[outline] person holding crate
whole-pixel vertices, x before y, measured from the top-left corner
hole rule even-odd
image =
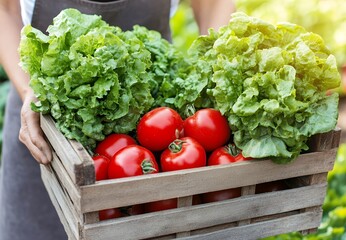
[[[176,0],[120,0],[116,1],[64,0],[0,0],[0,64],[4,67],[11,82],[11,87],[7,102],[5,117],[1,173],[0,178],[0,240],[61,240],[67,238],[63,228],[41,180],[39,166],[36,162],[42,164],[48,164],[52,159],[51,149],[45,140],[39,125],[39,114],[32,111],[29,104],[36,99],[29,85],[29,76],[23,72],[19,65],[19,59],[18,48],[20,40],[20,31],[24,25],[29,24],[43,31],[52,23],[52,19],[62,10],[66,8],[75,8],[85,13],[101,15],[109,24],[116,25],[126,30],[137,24],[159,31],[166,39],[170,40],[169,17],[172,9],[180,2]],[[235,10],[232,0],[191,0],[191,4],[201,34],[206,34],[209,27],[216,29],[228,23],[231,13]]]

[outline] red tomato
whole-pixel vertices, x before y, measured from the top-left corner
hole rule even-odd
[[[185,137],[183,138],[174,140],[165,151],[162,152],[160,161],[161,165],[162,171],[170,171],[193,168],[201,167],[206,165],[206,153],[203,147],[195,140],[189,137]]]
[[[241,188],[235,188],[231,189],[223,190],[220,191],[210,192],[202,194],[202,202],[204,203],[208,203],[212,202],[221,201],[238,197],[242,196],[241,195]]]
[[[158,200],[160,201],[151,202],[144,204],[144,212],[148,213],[149,212],[153,212],[160,211],[177,208],[177,204],[178,204],[177,198],[172,198],[174,199]],[[196,205],[201,203],[201,199],[199,195],[194,195],[192,201],[192,205]]]
[[[258,184],[256,186],[256,194],[268,192],[278,191],[288,189],[288,187],[284,181],[277,180],[279,181],[275,181]]]
[[[116,208],[111,208],[113,209],[107,209],[99,211],[99,219],[100,221],[110,219],[122,217],[122,214],[120,209]]]
[[[126,211],[129,216],[143,214],[144,212],[144,204],[139,204],[131,206],[130,206],[126,208]]]
[[[152,151],[160,151],[166,149],[171,142],[178,138],[182,136],[183,132],[183,121],[179,114],[174,110],[170,108],[166,107],[159,107],[145,114],[140,120],[137,127],[137,137],[140,144],[145,147]]]
[[[184,136],[191,137],[198,141],[205,149],[207,151],[211,151],[226,144],[230,138],[231,132],[227,119],[217,110],[208,108],[210,109],[203,109],[199,110],[193,115],[187,118],[184,122]]]
[[[247,160],[251,160],[253,158],[245,158],[242,154],[241,150],[234,145],[232,144],[228,144],[230,145],[225,146],[215,149],[209,157],[208,160],[208,166],[214,165],[218,165],[227,164],[235,162]]]
[[[238,149],[235,145],[231,144],[229,144],[229,145],[218,148],[214,150],[208,159],[208,166],[215,165],[220,165],[229,164],[234,162],[241,161],[249,160],[252,158],[247,158],[243,157],[243,156],[240,149]],[[232,188],[234,189],[229,189],[212,192],[202,194],[202,201],[205,203],[225,200],[234,198],[242,196],[241,195],[241,188]]]
[[[108,172],[108,178],[110,179],[127,177],[140,175],[154,173],[158,172],[158,166],[154,156],[149,150],[141,146],[137,145],[130,145],[118,151],[112,158],[109,163]]]
[[[135,140],[130,136],[125,134],[109,134],[103,141],[99,142],[95,149],[95,153],[98,154],[103,155],[111,159],[114,154],[121,149],[127,146],[137,144]]]
[[[151,202],[144,204],[144,210],[146,213],[151,212],[161,211],[170,209],[177,208],[177,199],[175,198],[171,199],[163,200],[152,202]]]
[[[106,157],[102,155],[96,155],[92,157],[94,164],[96,180],[97,181],[103,180],[108,178],[108,164],[110,160]]]

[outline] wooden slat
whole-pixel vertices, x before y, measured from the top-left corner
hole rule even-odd
[[[251,240],[255,240],[266,237],[288,232],[304,230],[304,229],[316,227],[320,224],[321,212],[307,212],[309,213],[304,213],[290,216],[268,221],[256,223],[245,226],[240,226],[202,235],[198,235],[184,238],[181,240],[209,240],[211,239],[215,240],[234,239]]]
[[[321,174],[317,174],[311,175],[305,178],[305,181],[310,185],[323,183],[327,181],[327,173],[319,173]],[[301,212],[312,212],[321,210],[322,208],[318,206],[314,207],[312,207],[306,208],[301,210]],[[317,226],[316,228],[308,229],[307,229],[301,232],[304,234],[308,234],[313,233],[317,231]],[[325,197],[326,193],[326,191],[324,194]]]
[[[178,208],[183,207],[192,206],[193,198],[193,196],[188,196],[186,197],[179,197],[178,199],[177,206]],[[187,237],[185,236],[190,236],[190,231],[185,231],[187,232],[181,232],[176,234],[176,238]]]
[[[254,218],[252,219],[251,223],[263,222],[266,221],[273,220],[279,218],[295,215],[301,213],[301,211],[299,210],[295,210],[293,211],[281,213],[270,215]]]
[[[76,213],[66,197],[57,180],[54,176],[53,170],[49,166],[45,166],[41,165],[41,176],[45,186],[49,194],[51,200],[54,206],[63,225],[66,232],[70,239],[79,239],[79,234],[78,223],[79,219]]]
[[[204,228],[191,231],[191,235],[199,235],[204,234],[221,230],[229,228],[237,227],[238,225],[237,221],[232,223],[228,223],[215,226],[207,227]]]
[[[332,148],[336,148],[340,146],[339,145],[341,140],[341,135],[342,131],[341,128],[337,127],[333,132],[333,137]]]
[[[322,204],[324,200],[323,194],[326,189],[326,184],[320,184],[301,188],[246,196],[219,202],[211,203],[164,211],[123,218],[86,225],[84,229],[85,239],[88,240],[135,239],[155,237],[180,232],[184,232],[196,229],[200,229],[212,226],[240,221],[245,219],[291,211],[312,206],[318,206]],[[315,227],[315,224],[311,226]]]
[[[54,194],[53,190],[52,190],[46,175],[43,173],[42,172],[41,176],[47,191],[50,198],[54,207],[56,210],[59,218],[69,239],[75,239],[73,231],[72,231],[68,222],[59,203]]]
[[[59,130],[57,129],[53,120],[50,116],[41,114],[40,123],[41,123],[41,127],[47,138],[61,160],[67,172],[74,183],[78,185],[83,185],[84,183],[83,170],[84,172],[83,166],[84,168],[83,162],[76,153],[69,142]]]
[[[332,149],[324,152],[303,154],[294,161],[285,165],[276,164],[269,160],[256,160],[240,162],[228,165],[223,165],[170,172],[153,174],[142,176],[96,182],[95,184],[81,187],[81,210],[83,213],[97,211],[101,209],[106,209],[114,207],[119,207],[171,198],[189,196],[201,193],[251,185],[278,180],[324,172],[327,172],[333,168],[337,149]]]
[[[90,213],[83,214],[84,216],[84,224],[87,224],[96,223],[100,221],[99,218],[99,212],[94,212]]]
[[[257,185],[250,185],[252,186],[248,186],[242,187],[241,191],[241,195],[243,196],[255,194],[256,186]],[[251,223],[251,219],[247,219],[245,220],[239,221],[238,224],[239,226],[246,225]]]
[[[145,239],[146,240],[167,240],[176,239],[176,235],[175,234],[171,234],[171,235],[162,236],[158,237],[156,237]]]
[[[306,176],[299,177],[288,179],[285,180],[285,182],[289,187],[293,188],[311,185],[319,183],[327,182],[327,178],[328,172],[324,172],[324,173],[315,174]]]
[[[57,156],[55,152],[53,152],[53,161],[51,162],[51,166],[54,170],[56,174],[59,179],[60,183],[64,188],[66,190],[69,197],[74,204],[76,208],[76,210],[80,212],[80,205],[81,197],[79,191],[79,187],[75,185],[72,181],[70,177],[67,173],[59,158]]]
[[[309,151],[314,152],[319,152],[326,151],[330,149],[338,147],[339,145],[341,133],[341,129],[337,127],[334,131],[318,134],[315,135],[310,138],[308,143],[309,147]]]
[[[69,235],[71,236],[68,236],[68,240],[79,240],[81,239],[76,239],[73,235]]]
[[[74,140],[69,140],[69,142],[83,163],[83,173],[81,177],[83,177],[84,178],[80,181],[84,183],[81,185],[87,185],[95,183],[95,170],[93,161],[90,155],[82,145],[78,142]]]

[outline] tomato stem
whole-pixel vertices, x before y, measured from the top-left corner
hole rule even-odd
[[[154,166],[151,160],[149,159],[144,159],[141,164],[141,166],[143,174],[149,174],[157,171],[154,167]]]
[[[228,153],[233,156],[235,156],[239,155],[240,151],[241,152],[239,148],[238,149],[235,145],[231,144],[228,144],[225,148]]]
[[[177,153],[181,151],[183,143],[185,143],[185,142],[179,139],[177,139],[173,141],[168,147],[169,150],[174,153]]]

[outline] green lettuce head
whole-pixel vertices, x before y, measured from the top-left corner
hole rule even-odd
[[[75,139],[92,151],[97,142],[103,140],[105,136],[111,133],[129,133],[135,130],[137,122],[141,116],[155,106],[163,102],[154,100],[162,96],[158,91],[161,87],[162,82],[169,82],[175,75],[175,71],[169,70],[177,64],[179,58],[171,44],[161,37],[159,33],[140,26],[134,26],[133,30],[123,31],[117,27],[108,25],[100,16],[83,14],[75,9],[66,9],[53,19],[53,24],[49,26],[47,35],[29,25],[23,28],[20,46],[21,65],[31,76],[30,84],[40,102],[32,105],[35,111],[50,114],[56,122],[57,126],[67,138]]]
[[[228,119],[234,134],[234,143],[243,150],[244,156],[258,158],[272,158],[275,162],[282,163],[290,162],[298,156],[302,150],[308,150],[306,142],[312,135],[333,130],[336,125],[338,113],[338,94],[327,95],[327,90],[338,87],[340,83],[340,77],[334,56],[330,54],[321,37],[294,24],[284,23],[273,25],[257,18],[247,16],[243,13],[234,13],[228,25],[222,28],[216,33],[212,29],[209,36],[201,36],[194,42],[189,51],[198,59],[197,72],[208,71],[207,76],[209,82],[208,87],[203,88],[201,94],[207,93],[213,101],[214,107],[220,110]]]

